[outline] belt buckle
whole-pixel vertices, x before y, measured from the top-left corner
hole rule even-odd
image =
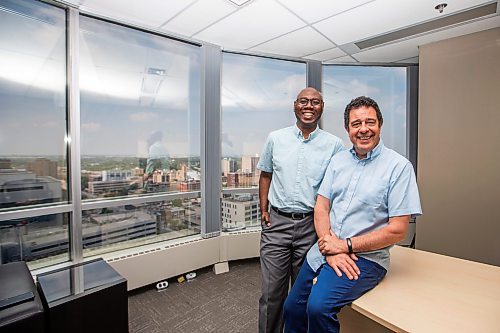
[[[303,215],[305,214],[301,213],[291,213],[291,216],[292,220],[300,220],[304,218]]]

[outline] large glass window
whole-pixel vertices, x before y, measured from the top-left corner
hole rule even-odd
[[[346,105],[354,98],[363,95],[371,97],[379,104],[384,120],[381,137],[385,145],[403,155],[407,157],[406,140],[406,67],[380,67],[358,66],[323,66],[323,92],[325,103],[325,109],[322,119],[322,128],[343,139],[346,147],[352,147],[345,129],[343,116]]]
[[[81,168],[82,198],[88,202],[94,199],[126,197],[150,194],[194,192],[188,199],[176,198],[170,201],[159,201],[102,208],[84,210],[82,218],[82,228],[84,255],[88,256],[193,234],[200,232],[199,199],[200,183],[200,47],[141,31],[87,17],[80,17],[81,154]]]
[[[256,188],[258,184],[259,172],[256,168],[260,154],[268,134],[274,130],[288,126],[292,126],[295,122],[293,103],[299,91],[306,86],[306,64],[302,63],[229,53],[224,53],[222,68],[222,157],[221,164],[223,188],[247,188],[249,191],[225,191],[221,204],[221,213],[222,227],[224,231],[242,229],[249,226],[260,225],[260,210]]]
[[[13,212],[23,208],[46,208],[68,202],[68,182],[66,132],[66,17],[65,10],[39,2],[16,0],[0,0],[0,220],[0,263],[22,260],[31,261],[34,266],[47,265],[69,260],[69,235],[68,228],[69,214],[54,213],[31,217],[24,217]]]
[[[0,0],[0,168],[0,211],[10,210],[29,205],[44,205],[61,202],[68,200],[66,142],[66,90],[65,11],[39,2]]]
[[[191,191],[200,189],[200,61],[199,47],[125,27],[100,21],[87,17],[80,17],[80,78],[81,100],[81,147],[82,199],[91,199],[163,192]]]

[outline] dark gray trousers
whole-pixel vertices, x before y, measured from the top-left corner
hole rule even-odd
[[[283,305],[290,287],[296,279],[301,266],[307,252],[317,239],[314,227],[313,214],[301,220],[295,220],[279,215],[272,210],[270,211],[270,220],[271,226],[262,225],[260,249],[260,257],[262,276],[262,293],[259,303],[259,333],[281,333],[283,329]]]

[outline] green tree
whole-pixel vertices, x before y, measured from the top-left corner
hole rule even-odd
[[[173,199],[172,201],[172,205],[175,207],[182,207],[182,199],[176,198],[178,199]]]

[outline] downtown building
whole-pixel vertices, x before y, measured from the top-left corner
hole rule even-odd
[[[222,199],[221,204],[221,218],[223,231],[231,231],[244,229],[247,227],[256,226],[260,226],[260,208],[258,194],[243,193],[234,195],[233,197]]]

